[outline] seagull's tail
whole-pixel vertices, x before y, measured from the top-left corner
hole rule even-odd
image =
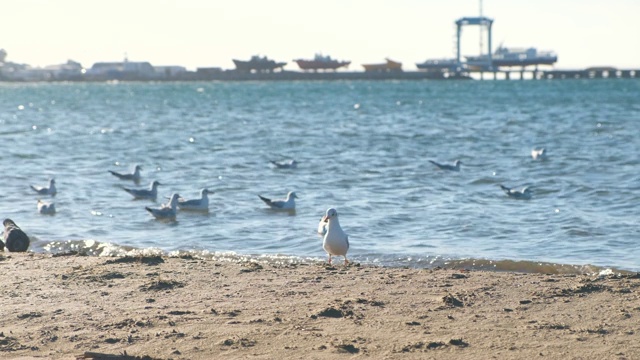
[[[145,207],[145,208],[149,213],[153,214],[153,210],[149,207]]]
[[[442,165],[432,160],[428,160],[429,162],[440,168],[441,166]]]
[[[500,186],[499,184],[500,188],[506,192],[509,192],[511,189],[502,185],[501,183]]]
[[[260,195],[258,195],[259,198],[268,205],[271,205],[271,199],[266,198]]]

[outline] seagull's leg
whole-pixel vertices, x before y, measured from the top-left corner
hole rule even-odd
[[[331,266],[332,257],[330,253],[328,256],[328,262]]]
[[[347,266],[348,266],[349,262],[350,261],[346,258],[346,254],[344,257],[344,265]]]

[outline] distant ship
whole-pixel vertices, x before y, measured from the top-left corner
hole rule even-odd
[[[365,68],[365,72],[398,72],[402,71],[402,63],[391,60],[387,58],[386,63],[374,64],[365,64],[361,65]]]
[[[282,68],[288,63],[284,62],[278,62],[269,59],[265,56],[261,57],[257,55],[253,55],[249,61],[245,61],[234,59],[232,59],[238,71],[249,72],[253,71],[260,72],[273,72],[275,69]]]
[[[453,70],[457,69],[460,65],[456,59],[431,59],[424,62],[416,64],[417,68],[421,70],[434,71]]]
[[[539,52],[536,48],[529,48],[525,49],[521,48],[507,48],[500,46],[492,56],[492,60],[491,64],[495,67],[524,66],[537,65],[552,65],[557,62],[558,58],[556,54],[550,51]],[[485,66],[489,65],[489,59],[488,55],[481,55],[479,56],[466,56],[468,66]]]
[[[348,61],[340,61],[333,59],[329,56],[324,56],[320,54],[316,54],[313,60],[308,60],[302,59],[294,60],[302,70],[335,70],[339,68],[348,66],[352,62]]]

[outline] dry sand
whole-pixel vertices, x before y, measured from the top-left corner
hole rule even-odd
[[[159,257],[114,258],[5,253],[0,259],[3,278],[1,296],[0,359],[78,359],[89,358],[120,359],[214,359],[218,358],[301,359],[369,358],[380,359],[640,359],[640,276],[636,275],[589,276],[506,273],[444,269],[429,270],[337,265],[333,267],[321,263],[283,264]]]

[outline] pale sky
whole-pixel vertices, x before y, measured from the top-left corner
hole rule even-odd
[[[415,63],[434,58],[455,58],[455,19],[480,15],[480,0],[324,0],[320,1],[290,0],[96,0],[3,0],[0,27],[0,47],[8,52],[7,61],[42,66],[64,63],[70,58],[88,68],[99,61],[122,61],[126,53],[130,61],[148,61],[153,65],[182,65],[191,70],[201,67],[234,68],[232,59],[245,59],[257,54],[288,63],[286,69],[297,70],[294,59],[312,58],[315,53],[321,53],[343,60],[351,60],[350,70],[363,70],[361,64],[384,62],[385,57],[402,62],[404,70],[415,70]],[[615,66],[619,68],[640,69],[640,0],[483,0],[483,15],[493,19],[493,51],[501,42],[507,47],[531,47],[555,51],[559,58],[556,68],[571,69],[592,66]],[[463,55],[479,54],[480,35],[478,27],[463,28]]]

